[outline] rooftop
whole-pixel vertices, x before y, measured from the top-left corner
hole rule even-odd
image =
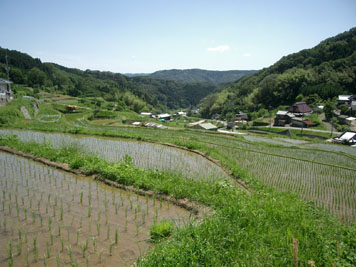
[[[0,78],[0,84],[12,84],[12,82],[4,79]]]

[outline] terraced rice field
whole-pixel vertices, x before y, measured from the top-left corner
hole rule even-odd
[[[177,226],[189,221],[191,216],[189,212],[172,204],[166,203],[155,197],[151,199],[106,186],[89,178],[73,175],[15,156],[5,153],[0,153],[0,245],[0,266],[62,266],[67,265],[78,266],[126,266],[132,264],[137,258],[145,253],[152,244],[148,242],[150,225],[163,220],[173,221]]]
[[[279,190],[294,193],[307,200],[315,202],[318,206],[327,210],[344,221],[349,222],[356,222],[356,160],[345,154],[334,153],[334,151],[330,151],[308,148],[294,148],[271,146],[266,146],[252,143],[246,144],[235,141],[226,140],[224,144],[224,150],[221,149],[222,144],[208,144],[210,146],[221,150],[226,157],[230,159],[232,166],[236,164],[258,179],[265,184],[273,187]]]
[[[93,153],[111,162],[116,162],[124,159],[126,155],[130,156],[134,165],[148,169],[157,169],[172,172],[180,176],[187,177],[193,179],[198,179],[219,180],[230,179],[228,175],[220,168],[205,158],[190,152],[161,145],[142,142],[119,139],[114,139],[95,137],[61,134],[45,133],[33,131],[25,131],[0,129],[0,135],[10,135],[15,134],[22,140],[26,142],[32,141],[39,143],[50,142],[53,146],[58,147],[72,145],[78,146],[89,152]]]

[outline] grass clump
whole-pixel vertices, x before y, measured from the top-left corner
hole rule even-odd
[[[173,222],[165,220],[159,223],[153,224],[150,228],[150,237],[152,242],[157,242],[171,235],[174,229],[174,225]]]

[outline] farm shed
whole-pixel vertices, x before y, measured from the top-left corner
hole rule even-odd
[[[334,138],[333,141],[335,143],[345,143],[351,145],[355,145],[356,143],[356,132],[352,131],[347,131],[343,133],[338,137]]]
[[[296,115],[298,115],[309,114],[313,112],[311,108],[305,103],[307,102],[297,102],[292,106],[290,107],[288,111]]]
[[[11,89],[11,86],[12,82],[7,80],[3,79],[0,78],[0,105],[3,105],[7,103],[13,99],[13,93]]]
[[[301,118],[296,117],[291,120],[291,126],[298,127],[302,127],[300,128],[304,127],[307,128],[312,127],[316,125],[314,122],[308,120],[304,120]]]
[[[214,131],[218,129],[216,126],[210,123],[199,123],[201,124],[197,124],[191,127],[192,128],[197,129],[210,130],[214,130]]]

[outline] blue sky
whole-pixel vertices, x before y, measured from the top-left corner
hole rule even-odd
[[[39,58],[44,62],[53,62],[69,67],[127,73],[151,72],[163,69],[175,69],[198,68],[216,70],[247,69],[259,69],[270,66],[283,56],[317,45],[321,41],[356,26],[356,0],[277,0],[265,1],[253,0],[249,1],[231,0],[181,0],[177,1],[161,0],[114,0],[110,1],[74,0],[0,0],[0,6],[2,21],[0,27],[0,47],[14,49]]]

